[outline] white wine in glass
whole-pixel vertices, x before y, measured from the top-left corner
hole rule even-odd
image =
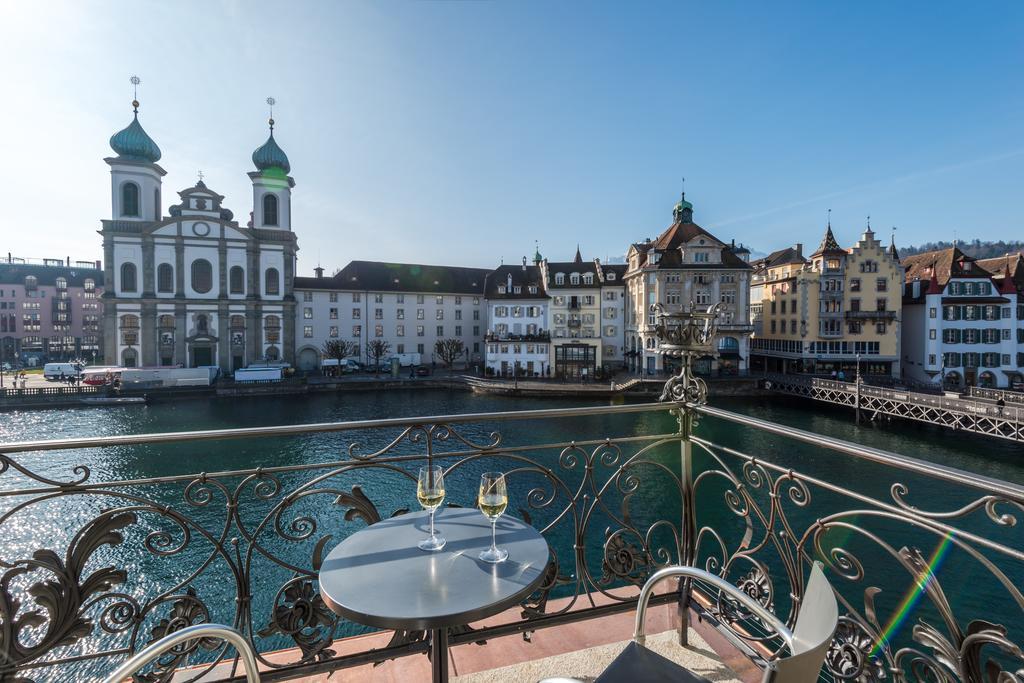
[[[499,517],[505,512],[508,502],[508,496],[505,478],[502,473],[486,473],[481,476],[481,480],[478,498],[478,504],[481,511],[491,522],[492,528],[492,542],[490,548],[480,553],[479,558],[485,562],[498,563],[505,561],[509,551],[496,547],[496,523]]]
[[[440,466],[420,467],[418,476],[417,489],[417,498],[422,507],[429,511],[430,523],[430,536],[417,544],[419,548],[426,551],[437,551],[443,549],[447,540],[435,532],[434,523],[435,510],[441,505],[445,497],[444,478],[443,468]]]

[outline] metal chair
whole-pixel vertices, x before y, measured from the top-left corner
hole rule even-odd
[[[104,679],[104,683],[123,683],[147,665],[175,647],[185,642],[201,638],[215,638],[223,640],[234,646],[245,666],[247,683],[261,683],[254,652],[250,644],[240,632],[233,628],[218,624],[197,624],[169,634],[135,654]]]
[[[809,580],[793,631],[777,617],[751,597],[717,575],[693,567],[683,566],[668,567],[654,573],[644,585],[639,596],[633,640],[598,677],[596,683],[709,683],[703,678],[645,647],[644,618],[655,585],[667,578],[687,578],[696,579],[721,591],[738,602],[761,620],[784,640],[790,655],[769,662],[762,679],[762,683],[814,683],[818,677],[838,622],[838,606],[832,589],[821,569],[820,562],[812,566]],[[563,679],[546,679],[543,683],[567,680]]]

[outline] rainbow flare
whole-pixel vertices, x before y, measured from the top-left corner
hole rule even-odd
[[[887,644],[902,626],[911,612],[917,604],[931,581],[936,580],[936,574],[949,549],[952,545],[953,533],[949,531],[936,548],[922,573],[918,575],[914,586],[910,589],[897,610],[891,618],[870,654],[871,658],[878,656],[883,646]]]

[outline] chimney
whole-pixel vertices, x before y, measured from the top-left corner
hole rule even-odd
[[[69,267],[70,267],[70,256],[66,256],[66,266]]]
[[[96,260],[95,262],[95,266],[97,270],[101,270],[102,269],[100,260]]]
[[[318,266],[314,269],[316,279],[322,279],[323,277],[324,270],[322,267]]]
[[[523,255],[522,260],[522,270],[525,272],[527,269],[527,257]]]
[[[802,243],[798,243],[795,245],[796,253],[797,251],[797,256],[802,258],[802,250],[803,246]]]

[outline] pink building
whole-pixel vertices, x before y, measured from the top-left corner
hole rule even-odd
[[[8,255],[0,264],[0,361],[14,365],[81,358],[92,363],[101,354],[103,272],[99,261],[76,261],[57,259],[21,259]]]

